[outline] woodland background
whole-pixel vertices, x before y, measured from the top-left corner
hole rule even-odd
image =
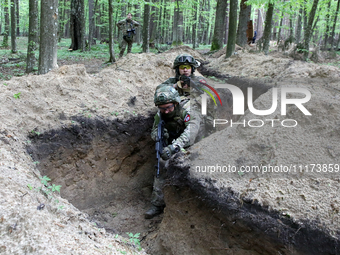
[[[143,52],[150,52],[150,47],[155,47],[159,52],[172,46],[187,44],[195,49],[202,45],[208,45],[211,51],[219,50],[227,44],[226,57],[230,57],[234,53],[236,44],[242,47],[246,45],[256,29],[258,49],[268,54],[270,40],[275,41],[284,48],[290,43],[295,43],[297,51],[303,53],[305,60],[309,60],[309,48],[316,46],[324,50],[335,50],[339,48],[340,38],[339,34],[340,30],[339,11],[340,0],[294,0],[290,1],[250,0],[191,0],[187,1],[177,0],[162,0],[144,1],[122,0],[47,0],[43,1],[33,0],[26,1],[20,0],[0,0],[0,31],[2,36],[1,48],[10,50],[12,54],[17,53],[17,41],[19,37],[26,37],[27,42],[26,69],[27,74],[37,69],[41,75],[57,66],[57,58],[58,44],[65,38],[71,38],[69,51],[77,50],[82,52],[91,51],[94,45],[100,42],[109,44],[109,62],[115,62],[115,48],[119,47],[121,35],[115,24],[120,20],[125,18],[128,12],[133,13],[133,18],[142,25],[137,29],[135,39],[137,45],[141,46]]]

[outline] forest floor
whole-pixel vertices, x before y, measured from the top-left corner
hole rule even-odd
[[[97,58],[79,58],[78,52],[67,52],[68,43],[64,43],[67,59],[60,58],[60,67],[44,75],[27,75],[12,77],[20,72],[0,73],[5,77],[0,84],[1,91],[0,132],[0,253],[7,254],[33,253],[56,254],[138,254],[138,239],[148,254],[230,254],[234,255],[283,254],[338,254],[339,248],[333,244],[339,242],[340,208],[339,193],[340,179],[321,175],[305,176],[301,173],[296,179],[272,178],[247,174],[201,173],[190,170],[190,182],[203,192],[199,194],[176,187],[166,187],[165,197],[167,206],[163,214],[151,220],[144,220],[143,215],[149,204],[154,172],[154,143],[150,138],[150,130],[155,110],[153,95],[156,86],[173,75],[172,61],[179,54],[188,52],[201,61],[209,71],[207,82],[212,85],[227,77],[245,77],[244,83],[263,83],[279,89],[292,86],[311,90],[312,100],[305,105],[312,113],[311,117],[305,116],[293,106],[287,108],[287,118],[298,120],[299,126],[293,130],[282,127],[244,128],[240,125],[234,128],[228,126],[197,143],[190,149],[191,163],[197,166],[220,164],[242,165],[283,164],[330,164],[339,166],[340,150],[339,88],[340,72],[338,55],[328,63],[319,64],[297,61],[273,48],[269,56],[256,52],[251,48],[241,50],[227,60],[222,51],[211,56],[185,46],[172,49],[164,53],[130,54],[120,59],[113,65],[105,66],[107,53],[99,50]],[[270,108],[273,88],[254,101],[255,109]],[[247,110],[243,120],[273,118],[281,118],[277,109],[271,116],[254,116]],[[234,201],[238,204],[226,212],[223,207]],[[55,185],[61,185],[60,197]],[[250,225],[240,228],[243,221]],[[205,202],[214,208],[210,212]],[[67,65],[72,59],[78,62]],[[20,68],[9,66],[7,70]],[[7,55],[0,58],[6,62]],[[204,192],[213,196],[205,197]]]
[[[86,68],[87,73],[97,73],[101,70],[109,65],[108,60],[108,55],[109,49],[106,43],[101,44],[98,40],[97,44],[92,46],[91,51],[82,52],[78,51],[69,51],[68,49],[71,43],[70,39],[63,39],[58,44],[58,66],[77,64],[83,64]],[[15,54],[11,54],[10,46],[6,48],[0,47],[0,80],[8,80],[15,76],[19,77],[25,75],[26,67],[27,41],[27,37],[17,37],[17,48],[18,52]],[[319,59],[318,64],[340,67],[340,61],[335,55],[340,55],[340,51],[336,52],[336,54],[331,56],[328,51],[321,52],[321,56]],[[200,45],[200,47],[196,50],[202,54],[207,54],[211,55],[210,50],[210,45]],[[272,47],[268,54],[272,56],[285,57],[282,52],[278,52],[278,47]],[[137,46],[134,42],[132,50],[133,54],[142,53],[141,46]],[[225,52],[225,47],[224,49],[214,53],[213,57],[221,55]],[[154,48],[150,48],[150,53],[156,53],[159,51]],[[115,47],[115,53],[117,58],[119,52],[118,47]],[[37,66],[34,70],[33,74],[37,74]],[[253,47],[247,49],[256,50],[254,44]],[[160,47],[169,48],[167,44]],[[0,43],[4,39],[0,36]],[[38,58],[38,52],[37,53],[37,60]]]

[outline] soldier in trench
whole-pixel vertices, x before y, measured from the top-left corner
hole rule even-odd
[[[186,97],[190,95],[190,82],[194,82],[198,87],[202,81],[204,83],[206,82],[204,78],[199,76],[195,76],[194,72],[196,68],[200,66],[200,62],[195,59],[192,55],[185,53],[177,56],[174,61],[173,66],[173,70],[174,68],[176,73],[175,77],[170,78],[161,84],[157,86],[156,90],[159,88],[166,86],[172,86],[177,89],[181,97]]]
[[[122,33],[123,39],[120,44],[120,50],[119,57],[121,58],[123,55],[126,48],[126,45],[128,45],[127,54],[131,52],[134,36],[136,34],[135,29],[137,27],[140,25],[137,21],[132,20],[132,14],[130,13],[128,13],[127,17],[116,24],[119,29]]]
[[[161,119],[165,121],[163,138],[168,146],[163,148],[161,156],[162,157],[160,175],[154,178],[153,190],[151,198],[151,206],[145,214],[145,219],[150,219],[163,212],[165,205],[164,201],[163,188],[165,182],[166,172],[166,161],[175,154],[192,145],[195,141],[200,129],[201,117],[196,111],[191,111],[190,104],[190,100],[186,98],[182,100],[177,90],[171,86],[166,86],[156,89],[154,97],[154,104],[158,107],[158,111],[154,118],[154,122],[151,134],[152,139],[156,141],[158,130],[158,125]]]
[[[156,90],[163,87],[167,86],[171,86],[175,88],[178,92],[181,98],[181,100],[190,99],[191,111],[197,112],[198,116],[201,109],[201,96],[202,92],[201,88],[208,83],[203,76],[196,76],[194,73],[196,68],[200,67],[200,62],[191,55],[187,53],[185,53],[177,56],[174,61],[173,65],[173,69],[175,69],[175,76],[168,79],[159,85],[157,86]],[[202,121],[199,129],[200,131],[196,142],[200,140],[201,138],[210,134],[212,130],[213,120],[216,113],[216,108],[212,100],[209,98],[207,99],[208,105],[208,115],[204,117],[201,116]]]

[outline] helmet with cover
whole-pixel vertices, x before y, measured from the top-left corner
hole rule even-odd
[[[180,103],[181,100],[179,94],[177,90],[171,86],[163,86],[155,91],[154,98],[154,102],[156,106],[171,103]]]
[[[178,66],[188,64],[195,68],[198,67],[198,63],[197,62],[192,55],[188,54],[184,53],[186,54],[181,54],[176,57],[174,61],[173,67],[175,70]]]

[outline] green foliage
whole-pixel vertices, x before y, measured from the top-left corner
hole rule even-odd
[[[46,176],[42,176],[44,177],[40,177],[41,183],[46,186],[48,186],[48,182],[52,180],[48,177]]]
[[[20,96],[21,92],[18,93],[13,95],[14,98],[19,99],[20,99]]]
[[[140,235],[140,233],[137,233],[135,234],[127,232],[126,235],[127,233],[129,237],[129,241],[135,245],[136,245],[139,251],[142,249],[140,244],[140,240],[138,239]]]

